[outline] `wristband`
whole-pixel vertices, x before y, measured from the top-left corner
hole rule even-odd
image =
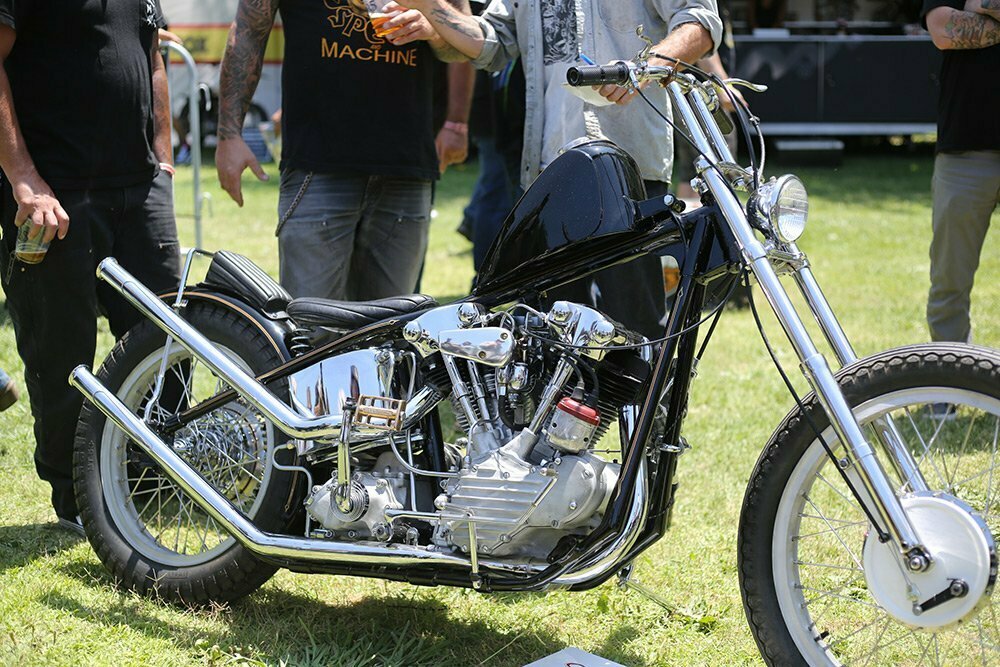
[[[443,125],[443,129],[449,130],[455,132],[459,134],[466,135],[468,134],[468,124],[464,122],[449,121],[445,121]]]
[[[172,177],[176,174],[176,168],[171,164],[163,162],[159,162],[159,169],[165,172]]]

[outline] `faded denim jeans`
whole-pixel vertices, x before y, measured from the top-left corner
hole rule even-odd
[[[324,174],[291,169],[282,173],[278,212],[280,282],[295,298],[309,297],[362,301],[413,293],[419,277],[427,246],[433,183],[419,179],[363,175]]]

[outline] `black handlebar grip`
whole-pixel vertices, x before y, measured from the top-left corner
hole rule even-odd
[[[625,62],[618,62],[604,66],[594,66],[572,67],[567,70],[567,81],[570,85],[575,87],[591,85],[601,85],[606,84],[625,85],[630,81],[629,68]]]

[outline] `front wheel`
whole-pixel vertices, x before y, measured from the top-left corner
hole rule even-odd
[[[814,424],[839,460],[845,452],[814,396],[805,402],[805,413],[796,409],[784,421],[763,451],[748,485],[739,529],[739,574],[746,615],[761,653],[770,665],[1000,664],[1000,629],[990,593],[997,572],[992,536],[1000,531],[1000,355],[996,351],[951,343],[897,348],[860,361],[839,373],[840,385],[861,427],[874,445],[874,423],[892,420],[931,490],[914,494],[881,453],[882,463],[908,511],[937,513],[934,520],[913,525],[926,543],[941,539],[983,539],[985,584],[964,609],[958,598],[939,605],[935,612],[943,620],[937,628],[906,613],[912,602],[885,581],[900,574],[893,558],[890,571],[869,522],[816,435]]]

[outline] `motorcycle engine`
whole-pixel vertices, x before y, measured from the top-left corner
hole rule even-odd
[[[620,468],[588,453],[564,455],[538,465],[525,461],[518,453],[516,444],[512,443],[480,458],[461,471],[458,478],[450,481],[435,502],[442,519],[434,535],[434,543],[441,545],[453,545],[467,553],[473,548],[469,525],[472,520],[477,551],[495,556],[517,556],[544,558],[564,535],[591,531],[600,520]]]
[[[558,301],[547,314],[525,309],[526,314],[488,313],[474,303],[453,304],[431,310],[405,325],[403,337],[421,359],[422,390],[403,392],[405,372],[398,381],[391,380],[407,366],[383,349],[349,352],[353,387],[330,387],[331,374],[323,376],[324,385],[309,375],[310,389],[300,391],[300,403],[328,406],[338,400],[326,398],[359,386],[368,375],[380,396],[407,399],[407,413],[421,404],[434,405],[447,394],[454,410],[456,427],[466,433],[457,443],[460,457],[450,472],[418,487],[395,452],[382,449],[373,463],[352,469],[349,510],[334,500],[339,486],[335,478],[315,488],[306,503],[309,516],[338,537],[390,541],[400,536],[413,541],[421,524],[421,542],[497,558],[545,559],[565,537],[583,537],[599,524],[618,479],[620,466],[607,451],[597,451],[602,438],[625,406],[633,405],[650,371],[648,348],[620,349],[645,340],[592,308]],[[352,454],[379,443],[371,439],[359,446],[352,443]],[[403,443],[411,447],[415,429],[409,430]],[[429,388],[436,392],[434,401],[425,401]],[[432,495],[420,503],[421,488]],[[322,457],[322,446],[309,454]]]

